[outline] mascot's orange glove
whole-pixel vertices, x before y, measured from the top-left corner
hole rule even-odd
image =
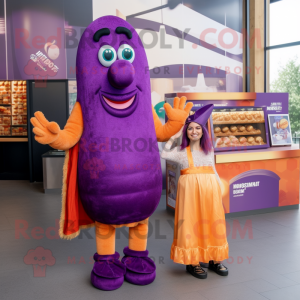
[[[56,122],[49,122],[45,117],[43,113],[39,111],[35,113],[35,117],[31,118],[31,122],[34,127],[33,132],[35,135],[35,140],[41,144],[49,144],[52,148],[60,150],[67,150],[73,147],[79,140],[82,134],[83,130],[83,121],[81,108],[80,103],[76,102],[71,114],[63,131]]]
[[[160,143],[166,141],[172,137],[176,133],[180,130],[185,123],[190,111],[194,104],[190,102],[185,106],[186,101],[186,97],[179,98],[175,96],[173,104],[173,109],[169,103],[164,104],[164,108],[166,112],[168,119],[167,123],[163,125],[162,124],[153,107],[152,108],[153,112],[154,122],[157,139]]]

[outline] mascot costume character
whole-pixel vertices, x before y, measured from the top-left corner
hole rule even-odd
[[[123,19],[113,16],[104,16],[94,21],[87,27],[80,40],[78,48],[76,65],[77,71],[77,101],[64,129],[60,129],[57,123],[48,121],[40,111],[31,120],[36,141],[42,144],[49,144],[52,148],[66,151],[64,167],[62,198],[62,208],[59,233],[61,238],[72,239],[79,235],[80,229],[95,226],[97,251],[94,255],[95,262],[91,274],[92,285],[103,290],[113,290],[120,287],[124,280],[137,285],[145,285],[154,281],[156,266],[148,256],[147,243],[148,219],[155,210],[159,202],[162,189],[162,175],[157,141],[166,141],[183,127],[193,103],[185,104],[186,98],[175,98],[173,108],[168,104],[163,105],[169,120],[163,126],[151,104],[150,75],[145,51],[136,30]],[[129,227],[129,245],[124,250],[124,256],[120,262],[119,253],[115,251],[115,229],[124,226]]]

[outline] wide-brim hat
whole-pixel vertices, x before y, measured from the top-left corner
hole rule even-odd
[[[186,124],[193,122],[197,123],[203,126],[205,126],[213,110],[214,106],[213,104],[209,104],[202,107],[196,111],[195,112],[193,115],[189,116],[186,120]]]

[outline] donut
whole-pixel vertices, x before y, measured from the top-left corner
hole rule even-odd
[[[246,126],[240,125],[237,127],[238,131],[242,132],[245,131],[245,127]]]
[[[250,125],[246,127],[246,130],[249,132],[253,130],[253,126]]]
[[[241,120],[245,120],[246,116],[245,117],[245,113],[239,113],[239,117]]]
[[[239,140],[235,137],[231,139],[231,142],[235,145],[239,143]]]
[[[219,137],[216,141],[216,143],[219,147],[223,142],[221,138],[220,138]]]
[[[222,132],[225,133],[229,131],[229,128],[227,126],[222,128]]]
[[[239,140],[240,143],[244,143],[248,141],[247,140],[245,137],[240,137]]]
[[[262,137],[259,136],[255,138],[255,142],[259,143],[262,142],[263,142],[263,141]]]
[[[259,120],[261,118],[261,114],[259,112],[255,112],[253,115],[256,120]]]
[[[219,127],[215,127],[214,129],[214,133],[220,133],[221,132],[221,128]]]
[[[232,132],[236,132],[237,131],[237,127],[235,126],[230,126],[230,131]]]
[[[225,121],[229,121],[231,118],[232,117],[228,114],[225,114],[224,117]]]
[[[251,144],[254,143],[254,138],[252,137],[248,137],[247,140],[247,142]]]
[[[232,119],[235,121],[238,120],[238,116],[237,113],[233,113],[232,115]]]
[[[226,136],[223,140],[224,144],[228,146],[230,143],[230,139],[227,137]]]
[[[219,113],[213,113],[212,118],[214,120],[218,120],[219,117]]]
[[[250,112],[246,113],[246,116],[247,120],[252,120],[253,118],[253,117],[252,113],[248,113]]]

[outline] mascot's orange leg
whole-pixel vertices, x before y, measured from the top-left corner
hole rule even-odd
[[[126,271],[125,278],[128,282],[139,285],[145,285],[150,283],[154,281],[156,274],[156,267],[154,262],[148,256],[148,250],[146,250],[147,244],[148,228],[148,224],[140,224],[129,228],[129,247],[125,247],[123,251],[125,255],[122,260],[122,262],[126,267]]]
[[[129,229],[129,249],[137,251],[145,251],[147,246],[148,226],[148,224],[138,224],[138,225]]]
[[[97,253],[100,255],[110,255],[115,254],[115,232],[116,228],[111,225],[103,224],[95,221],[96,239]]]

